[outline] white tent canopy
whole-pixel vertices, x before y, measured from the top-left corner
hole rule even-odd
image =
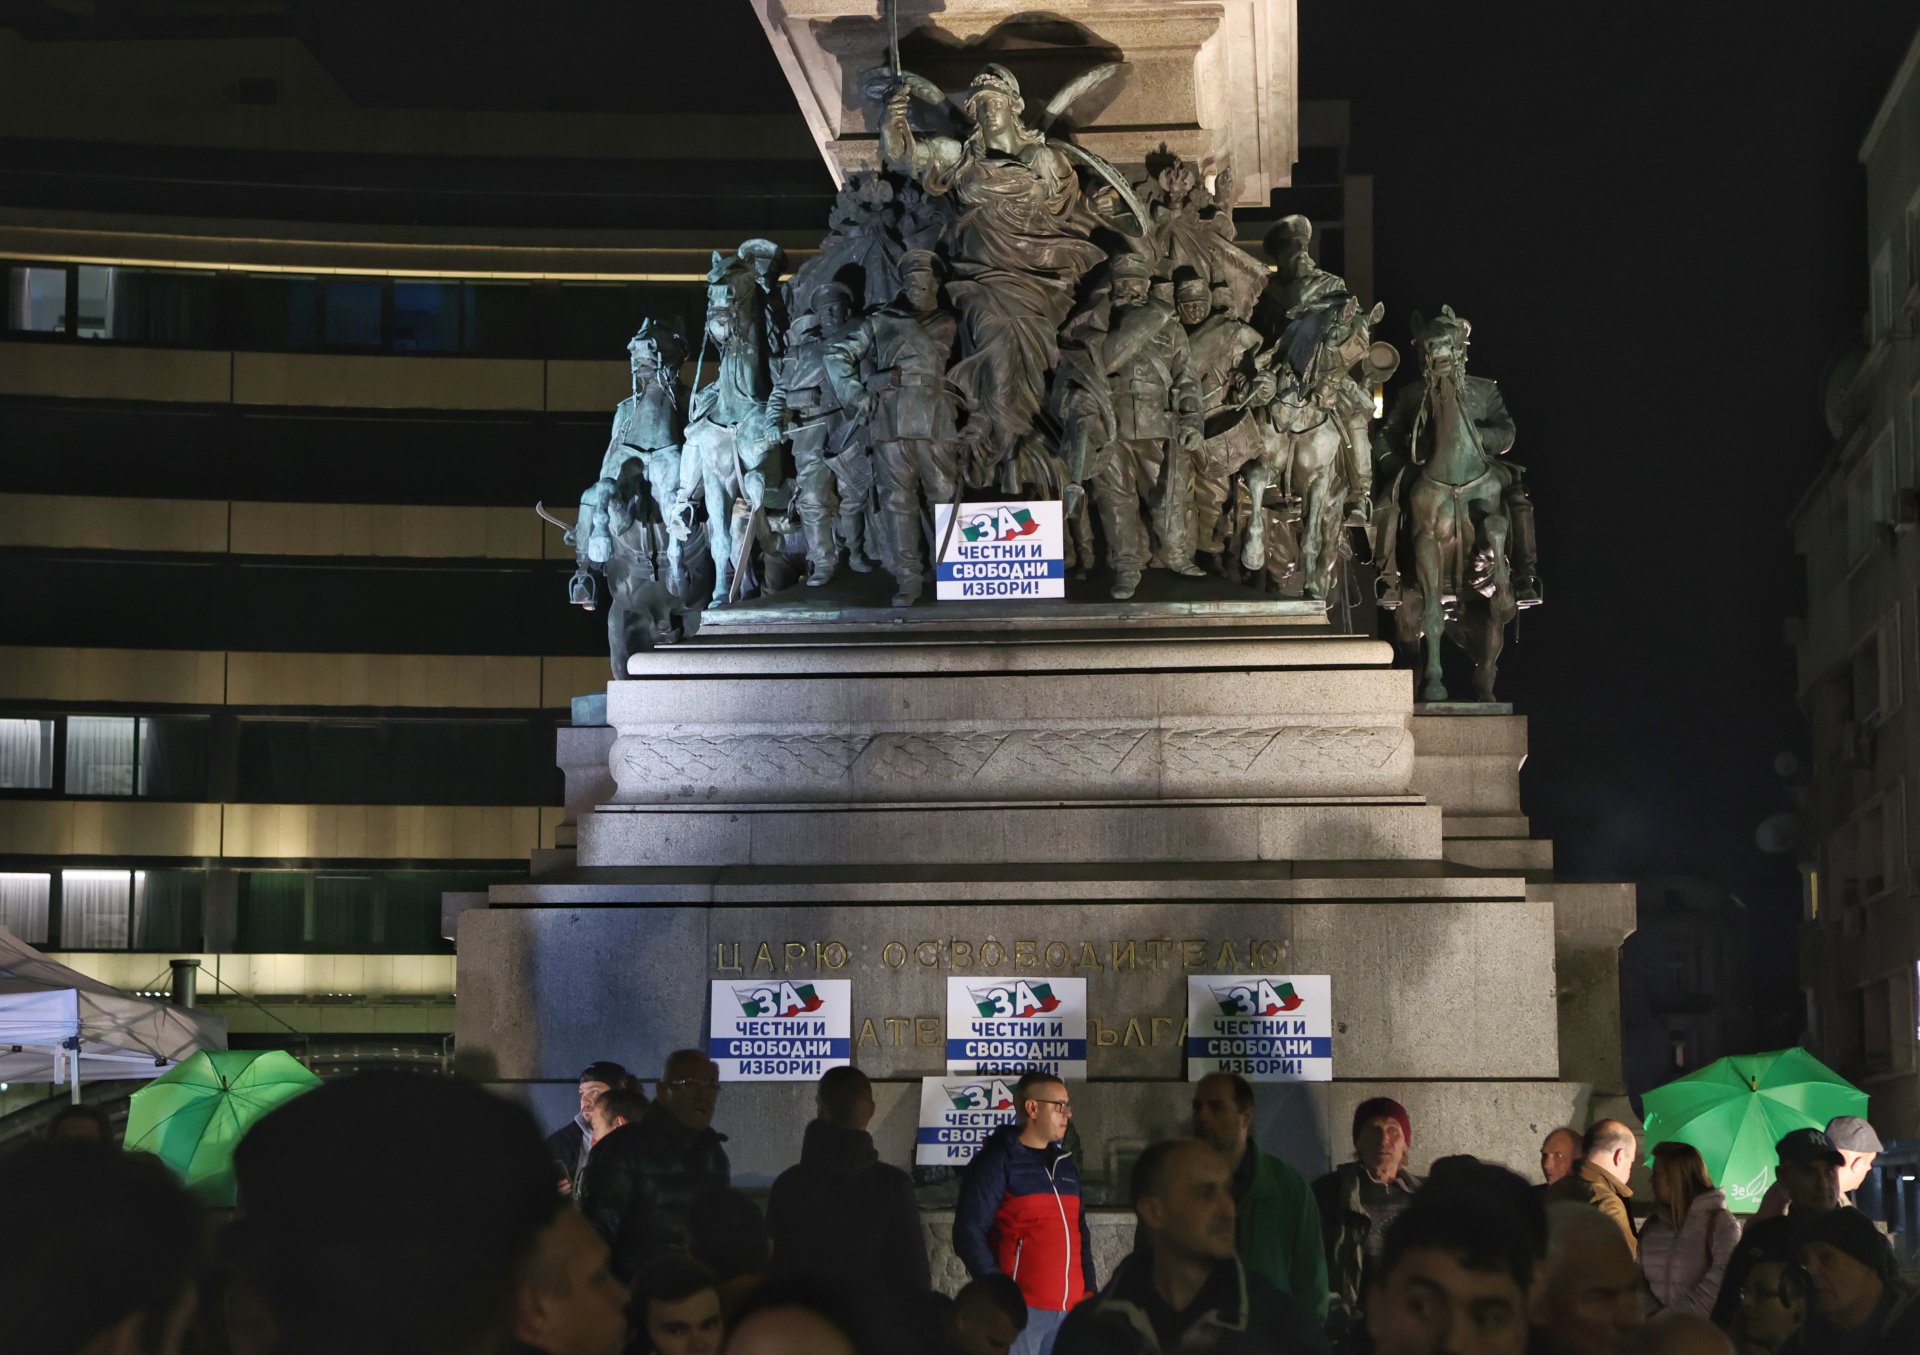
[[[81,1082],[155,1077],[199,1049],[226,1049],[226,1028],[222,1018],[123,992],[55,962],[4,928],[0,928],[0,1080],[63,1083],[72,1087],[76,1100]]]

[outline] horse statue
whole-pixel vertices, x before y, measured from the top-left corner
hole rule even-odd
[[[780,478],[777,435],[766,412],[772,386],[769,361],[768,296],[751,257],[714,251],[708,278],[708,305],[682,454],[679,483],[668,522],[674,534],[685,539],[693,531],[695,494],[705,500],[708,549],[714,572],[712,605],[720,606],[738,598],[747,585],[747,554],[756,535],[763,534],[767,491]],[[698,379],[709,350],[719,355],[713,382],[701,387]]]
[[[1423,383],[1403,390],[1382,434],[1388,450],[1381,467],[1395,466],[1396,475],[1386,497],[1385,531],[1404,535],[1413,557],[1414,583],[1397,580],[1397,631],[1403,643],[1425,642],[1421,699],[1442,702],[1449,697],[1442,670],[1441,637],[1466,651],[1473,660],[1475,700],[1491,702],[1505,628],[1518,611],[1509,546],[1515,500],[1525,504],[1517,469],[1500,460],[1513,443],[1513,424],[1495,381],[1465,374],[1470,324],[1445,306],[1430,323],[1413,316],[1415,342],[1423,357]]]
[[[1284,510],[1280,518],[1294,538],[1280,554],[1297,563],[1305,596],[1324,601],[1331,593],[1334,568],[1341,554],[1343,528],[1353,519],[1344,505],[1365,504],[1370,489],[1372,456],[1368,425],[1375,409],[1369,387],[1380,385],[1397,366],[1398,356],[1390,345],[1372,341],[1371,330],[1385,312],[1380,303],[1363,312],[1355,298],[1340,292],[1323,303],[1303,308],[1273,347],[1255,361],[1279,377],[1277,396],[1266,407],[1261,452],[1244,471],[1252,506],[1242,547],[1242,566],[1256,572],[1269,565],[1267,497],[1277,487]]]

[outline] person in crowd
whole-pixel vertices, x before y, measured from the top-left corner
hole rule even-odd
[[[1842,1163],[1837,1173],[1840,1205],[1853,1205],[1855,1193],[1861,1188],[1878,1155],[1884,1151],[1884,1146],[1870,1123],[1858,1116],[1840,1116],[1831,1120],[1826,1127],[1827,1136],[1842,1157]]]
[[[1850,1207],[1838,1207],[1802,1219],[1798,1225],[1799,1253],[1807,1278],[1811,1309],[1801,1330],[1786,1348],[1798,1355],[1911,1355],[1920,1349],[1920,1293],[1899,1279],[1897,1262],[1888,1239],[1867,1216]]]
[[[196,1275],[202,1239],[201,1213],[160,1159],[145,1153],[123,1153],[109,1144],[64,1139],[25,1146],[0,1159],[0,1336],[0,1348],[43,1355],[178,1355],[185,1347],[198,1302]]]
[[[1635,1355],[1738,1355],[1728,1337],[1706,1318],[1697,1314],[1669,1312],[1649,1320],[1632,1347]]]
[[[727,1333],[724,1355],[896,1355],[896,1348],[875,1343],[855,1295],[829,1280],[810,1277],[773,1281],[762,1288]],[[909,1355],[905,1349],[898,1349],[897,1355]]]
[[[1388,1229],[1422,1184],[1406,1166],[1412,1135],[1409,1114],[1399,1102],[1382,1096],[1361,1102],[1352,1118],[1351,1133],[1356,1159],[1315,1180],[1312,1190],[1321,1219],[1329,1292],[1328,1329],[1337,1340],[1358,1324],[1370,1264],[1382,1254]]]
[[[635,1277],[630,1314],[640,1350],[648,1355],[717,1355],[726,1332],[720,1299],[711,1272],[682,1255],[666,1255],[650,1263]]]
[[[1622,1232],[1630,1253],[1637,1254],[1637,1240],[1626,1202],[1633,1194],[1628,1185],[1638,1143],[1631,1128],[1618,1120],[1603,1119],[1590,1126],[1583,1140],[1580,1159],[1571,1172],[1546,1190],[1543,1197],[1547,1203],[1566,1202],[1590,1205],[1611,1219]]]
[[[686,1247],[689,1206],[701,1194],[730,1186],[730,1164],[724,1148],[725,1136],[711,1128],[720,1086],[717,1066],[704,1052],[688,1049],[670,1054],[658,1082],[656,1098],[639,1119],[609,1132],[592,1150],[578,1186],[579,1206],[612,1248],[615,1274],[628,1279],[653,1258]]]
[[[1073,1158],[1062,1142],[1071,1121],[1072,1109],[1068,1086],[1055,1075],[1030,1071],[1015,1084],[1016,1121],[991,1132],[961,1174],[953,1228],[953,1248],[971,1277],[1005,1272],[1021,1287],[1029,1318],[1014,1348],[1016,1355],[1047,1355],[1066,1313],[1092,1293],[1095,1283],[1091,1241],[1083,1216],[1080,1180]]]
[[[1838,1173],[1838,1203],[1842,1206],[1852,1206],[1854,1194],[1864,1182],[1883,1146],[1871,1124],[1858,1116],[1838,1116],[1829,1121],[1825,1132],[1834,1149],[1841,1154],[1842,1161]],[[1754,1215],[1754,1221],[1776,1217],[1790,1212],[1790,1199],[1783,1182],[1777,1178],[1765,1193]]]
[[[71,1103],[61,1107],[49,1119],[46,1131],[47,1138],[53,1140],[73,1139],[111,1145],[115,1142],[111,1121],[106,1113],[99,1106],[89,1103]]]
[[[1713,1311],[1729,1261],[1740,1238],[1740,1223],[1727,1211],[1724,1192],[1715,1188],[1697,1148],[1677,1141],[1657,1143],[1653,1151],[1652,1184],[1657,1207],[1641,1232],[1639,1262],[1648,1290],[1649,1316],[1670,1311],[1707,1316]]]
[[[1026,1303],[1017,1283],[1005,1274],[993,1273],[969,1280],[953,1298],[931,1292],[921,1295],[918,1308],[923,1318],[921,1339],[909,1348],[935,1355],[1008,1355],[1028,1321]]]
[[[1521,1355],[1529,1339],[1529,1297],[1545,1246],[1545,1222],[1537,1193],[1520,1178],[1496,1166],[1460,1163],[1444,1171],[1439,1168],[1390,1229],[1365,1297],[1366,1327],[1373,1355]]]
[[[576,1209],[563,1208],[538,1236],[519,1276],[512,1310],[511,1333],[521,1351],[548,1355],[621,1355],[628,1341],[628,1290],[610,1271],[610,1254],[604,1241]]]
[[[876,1109],[868,1075],[849,1066],[827,1070],[816,1087],[816,1118],[805,1127],[799,1162],[776,1178],[767,1203],[767,1227],[773,1246],[772,1272],[780,1276],[825,1275],[861,1292],[872,1307],[892,1309],[895,1323],[905,1322],[917,1301],[931,1289],[930,1269],[911,1177],[881,1160],[868,1129]]]
[[[611,1089],[628,1084],[628,1074],[620,1064],[603,1060],[594,1062],[581,1072],[577,1083],[578,1109],[573,1118],[547,1136],[546,1144],[555,1162],[563,1194],[571,1191],[584,1165],[593,1140],[589,1116],[593,1103]]]
[[[1102,1317],[1123,1316],[1140,1334],[1152,1336],[1152,1350],[1164,1352],[1231,1350],[1283,1355],[1327,1349],[1319,1318],[1311,1308],[1249,1270],[1239,1259],[1231,1167],[1215,1149],[1200,1140],[1178,1139],[1152,1144],[1137,1160],[1130,1181],[1130,1200],[1146,1242],[1123,1260],[1106,1288],[1067,1318],[1060,1340],[1080,1346],[1075,1327]]]
[[[1230,1164],[1237,1221],[1237,1253],[1247,1269],[1300,1300],[1324,1321],[1327,1304],[1327,1276],[1320,1215],[1309,1184],[1301,1174],[1280,1159],[1261,1151],[1251,1137],[1255,1103],[1252,1085],[1238,1074],[1215,1072],[1196,1082],[1192,1102],[1192,1135],[1213,1148]]]
[[[691,1257],[712,1272],[724,1316],[730,1323],[766,1278],[770,1252],[767,1225],[756,1202],[736,1190],[710,1191],[694,1201],[689,1211],[688,1248]]]
[[[1806,1273],[1799,1267],[1797,1251],[1788,1244],[1775,1251],[1749,1250],[1750,1262],[1738,1291],[1738,1308],[1730,1331],[1742,1355],[1778,1355],[1803,1326],[1807,1312]]]
[[[463,1081],[417,1074],[370,1072],[325,1083],[269,1113],[243,1137],[233,1154],[241,1213],[230,1249],[284,1340],[282,1355],[483,1355],[510,1339],[523,1269],[563,1204],[554,1187],[553,1159],[527,1110]],[[415,1126],[432,1135],[432,1152],[395,1153],[394,1126]]]
[[[613,1088],[596,1098],[588,1114],[588,1151],[615,1129],[637,1122],[645,1116],[649,1104],[644,1095],[636,1086],[627,1085]],[[586,1158],[582,1158],[583,1170]]]
[[[1731,1330],[1739,1311],[1740,1295],[1748,1267],[1758,1255],[1792,1256],[1797,1222],[1838,1207],[1838,1171],[1844,1160],[1822,1130],[1802,1129],[1789,1132],[1776,1143],[1776,1183],[1794,1217],[1782,1213],[1748,1222],[1728,1264],[1711,1319],[1724,1330]]]
[[[1556,1200],[1547,1204],[1548,1244],[1546,1275],[1535,1300],[1538,1347],[1552,1355],[1628,1355],[1644,1321],[1635,1259],[1613,1218],[1584,1203]]]
[[[1542,1191],[1554,1185],[1570,1173],[1581,1153],[1583,1137],[1579,1131],[1569,1126],[1561,1126],[1551,1131],[1542,1142],[1540,1153],[1540,1166],[1543,1179]]]

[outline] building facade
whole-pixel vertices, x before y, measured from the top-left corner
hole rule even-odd
[[[1920,707],[1905,700],[1920,689],[1920,491],[1920,346],[1914,341],[1920,322],[1920,41],[1917,36],[1860,147],[1868,191],[1867,300],[1860,347],[1835,367],[1825,396],[1835,447],[1793,516],[1796,550],[1806,559],[1807,615],[1788,629],[1797,650],[1799,692],[1809,726],[1811,766],[1806,815],[1802,966],[1809,1048],[1871,1094],[1871,1117],[1883,1139],[1897,1147],[1880,1172],[1884,1216],[1914,1223],[1913,1149],[1920,1144],[1920,897],[1911,862],[1920,787]]]

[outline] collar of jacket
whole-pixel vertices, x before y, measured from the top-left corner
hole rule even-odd
[[[1632,1190],[1617,1180],[1603,1168],[1592,1162],[1584,1160],[1576,1167],[1576,1174],[1584,1181],[1591,1185],[1601,1186],[1624,1198],[1632,1198]]]
[[[1143,1245],[1123,1259],[1106,1289],[1100,1293],[1098,1302],[1103,1311],[1116,1312],[1151,1339],[1156,1335],[1145,1304],[1152,1287],[1151,1250]],[[1223,1272],[1230,1273],[1233,1300],[1230,1306],[1218,1306],[1201,1312],[1194,1325],[1206,1325],[1233,1332],[1245,1332],[1250,1322],[1250,1296],[1243,1264],[1235,1255],[1217,1262],[1202,1291],[1202,1296],[1222,1278]]]
[[[1020,1139],[1021,1126],[1010,1123],[1001,1125],[988,1136],[988,1140],[1000,1140],[1005,1148],[1019,1148],[1026,1151],[1044,1154],[1048,1168],[1052,1169],[1060,1160],[1071,1157],[1071,1152],[1065,1146],[1063,1141],[1052,1141],[1043,1149],[1031,1148]]]
[[[1357,1161],[1343,1164],[1339,1170],[1343,1177],[1341,1197],[1342,1203],[1347,1211],[1356,1215],[1366,1215],[1360,1204],[1361,1183],[1366,1177],[1365,1169]],[[1389,1188],[1397,1189],[1411,1196],[1418,1190],[1423,1180],[1403,1167],[1394,1179],[1387,1184]]]

